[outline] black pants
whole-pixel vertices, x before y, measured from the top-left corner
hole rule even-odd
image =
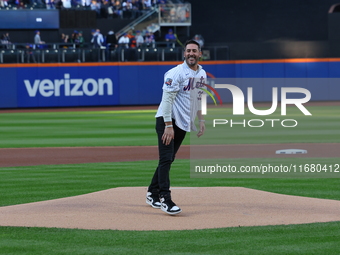
[[[165,145],[162,140],[162,137],[164,133],[165,125],[163,117],[157,117],[156,120],[156,130],[158,137],[159,161],[158,165],[155,172],[150,185],[148,191],[161,196],[170,196],[170,181],[169,174],[172,163],[175,159],[176,154],[182,143],[185,137],[186,132],[175,125],[175,121],[173,119],[174,138],[169,145]]]

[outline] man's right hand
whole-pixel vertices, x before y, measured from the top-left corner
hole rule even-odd
[[[162,138],[163,144],[168,145],[171,143],[172,139],[174,139],[174,131],[173,127],[165,127],[165,128]]]

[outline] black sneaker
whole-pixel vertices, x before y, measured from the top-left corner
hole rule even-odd
[[[174,215],[180,213],[182,210],[177,206],[176,205],[171,199],[172,198],[167,198],[161,197],[160,202],[161,200],[161,210],[171,215]]]
[[[160,201],[159,196],[152,193],[151,192],[147,192],[146,199],[146,203],[150,205],[154,208],[158,208],[157,209],[161,208],[161,204]]]

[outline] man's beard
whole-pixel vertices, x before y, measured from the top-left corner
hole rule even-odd
[[[190,57],[186,57],[186,61],[188,65],[192,66],[196,65],[197,61],[197,58],[192,56],[188,56]],[[193,58],[193,62],[191,62],[190,58]]]

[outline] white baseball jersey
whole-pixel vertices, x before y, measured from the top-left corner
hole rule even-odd
[[[203,88],[206,81],[206,73],[199,64],[197,72],[189,68],[185,61],[183,63],[171,69],[164,74],[163,92],[163,96],[157,112],[156,117],[160,117],[163,116],[165,122],[171,121],[171,118],[175,120],[176,125],[183,130],[188,132],[197,130],[194,122],[197,115],[197,111],[201,109],[201,96],[204,92],[199,88]],[[168,101],[164,93],[171,93],[175,97],[172,102],[171,111],[171,117],[165,116],[166,115],[164,110]]]

